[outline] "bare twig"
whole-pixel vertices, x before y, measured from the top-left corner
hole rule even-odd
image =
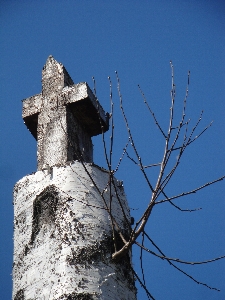
[[[178,267],[173,263],[169,260],[166,260],[169,264],[185,275],[198,284],[202,285],[208,288],[213,290],[220,291],[219,289],[212,287],[211,287],[205,283],[201,282],[197,280],[186,272],[181,269]],[[145,235],[149,240],[157,249],[164,257],[166,257],[162,251],[160,249],[153,241],[145,231],[144,233]]]
[[[110,145],[109,162],[106,155],[106,160],[108,164],[109,174],[109,186],[110,200],[109,209],[112,214],[112,183],[113,179],[112,164],[112,158],[113,142],[114,124],[113,120],[114,118],[113,114],[113,110],[112,91],[112,86],[110,77],[108,77],[109,82],[110,86],[110,103],[111,109],[110,116],[111,128]],[[117,243],[114,229],[114,225],[112,221],[112,226],[113,236],[114,248],[116,252],[117,250]]]
[[[155,123],[164,137],[165,139],[166,137],[166,135],[162,129],[156,118],[154,113],[151,109],[151,108],[148,103],[142,90],[139,84],[138,87],[143,98],[144,102],[145,103],[153,118],[155,122]]]
[[[132,271],[135,276],[142,287],[145,291],[148,297],[148,299],[150,299],[155,300],[155,299],[148,290],[146,286],[144,285],[146,284],[143,284],[136,272],[135,272],[133,268],[132,267]]]
[[[192,190],[193,191],[185,192],[184,192],[178,195],[170,197],[171,198],[160,200],[155,202],[155,204],[157,204],[173,200],[174,199],[175,199],[191,194],[195,193],[204,188],[217,182],[224,180],[225,176],[223,176],[213,181],[207,183],[197,188]]]
[[[125,146],[123,150],[123,152],[120,158],[116,168],[114,171],[114,174],[118,171],[119,167],[126,152],[126,150],[130,142],[130,138],[128,138],[128,141]]]
[[[120,106],[122,113],[126,126],[128,133],[129,136],[131,141],[131,145],[133,148],[138,159],[140,164],[140,168],[144,176],[144,177],[148,184],[152,192],[154,191],[152,186],[145,172],[141,161],[141,157],[139,155],[132,136],[131,131],[129,127],[128,121],[124,111],[122,101],[122,97],[120,89],[120,82],[117,71],[116,73],[117,82],[117,86],[120,102]]]
[[[142,245],[140,252],[140,258],[141,268],[143,281],[144,285],[146,285],[145,280],[143,265],[143,249],[145,248],[144,245],[144,238],[145,236],[143,232],[142,234],[142,242],[141,247]]]
[[[169,201],[169,203],[180,211],[185,212],[193,212],[197,211],[202,210],[202,208],[188,209],[183,209],[179,207],[179,206],[175,204],[171,201]]]
[[[125,151],[126,154],[129,159],[135,164],[139,166],[140,166],[139,162],[138,164],[132,157],[131,158],[127,151]],[[152,167],[159,166],[162,164],[160,163],[155,163],[157,164],[146,165],[148,166],[143,166],[143,168],[148,168]]]
[[[205,264],[217,261],[218,260],[225,258],[225,256],[221,256],[210,260],[196,262],[192,262],[181,260],[177,258],[170,258],[166,256],[162,255],[160,255],[147,248],[141,244],[137,242],[134,243],[140,247],[140,248],[153,255],[163,260],[173,261],[178,263],[190,265],[198,265]]]

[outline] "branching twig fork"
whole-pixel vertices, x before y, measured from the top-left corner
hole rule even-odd
[[[128,146],[130,141],[130,137],[129,136],[128,141],[125,146],[123,150],[123,152],[115,169],[113,173],[115,174],[118,170],[124,156],[126,152],[126,150]]]

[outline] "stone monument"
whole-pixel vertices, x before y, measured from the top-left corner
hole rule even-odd
[[[131,265],[131,256],[130,252],[118,262],[112,260],[116,236],[117,247],[121,248],[123,244],[116,229],[112,230],[113,221],[125,236],[129,236],[130,228],[130,213],[122,184],[113,177],[113,186],[109,190],[109,171],[103,169],[93,163],[93,149],[91,137],[102,133],[108,130],[108,117],[89,87],[86,82],[75,84],[62,64],[57,62],[53,57],[49,56],[42,72],[42,92],[23,101],[23,120],[29,130],[37,141],[38,152],[37,156],[38,164],[38,171],[19,180],[14,187],[14,252],[13,275],[13,300],[62,299],[124,299],[129,300],[136,299],[136,290]]]

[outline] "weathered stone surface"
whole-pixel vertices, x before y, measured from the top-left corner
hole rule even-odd
[[[93,148],[91,140],[92,136],[99,134],[108,130],[108,115],[107,115],[86,83],[74,84],[68,73],[62,64],[59,63],[50,55],[42,72],[42,93],[23,100],[23,118],[25,123],[32,134],[38,142],[38,170],[57,165],[63,165],[68,161],[76,159],[88,162],[93,162]]]
[[[110,299],[124,299],[129,300],[136,299],[136,292],[130,266],[131,252],[121,262],[115,263],[110,260],[114,245],[112,239],[112,231],[110,219],[103,200],[90,178],[94,180],[99,190],[103,193],[105,201],[109,206],[110,196],[108,185],[109,173],[92,164],[85,164],[88,174],[81,163],[76,160],[73,164],[62,167],[52,167],[51,172],[45,171],[39,171],[34,174],[26,176],[17,183],[14,188],[14,240],[13,299]],[[120,182],[115,179],[116,189],[125,212],[124,216],[114,190],[112,194],[112,213],[125,236],[130,232],[130,214],[123,187]]]
[[[23,100],[23,120],[38,143],[38,171],[21,179],[14,187],[14,255],[13,278],[13,300],[47,300],[98,299],[129,300],[136,299],[136,292],[133,275],[131,269],[131,255],[130,251],[120,262],[115,262],[111,259],[113,251],[122,249],[123,241],[116,230],[113,235],[111,217],[108,209],[111,204],[111,213],[119,227],[124,237],[128,239],[131,223],[129,210],[123,188],[120,182],[114,178],[111,193],[109,187],[109,173],[92,164],[93,158],[93,149],[91,137],[108,130],[108,116],[102,108],[86,83],[74,84],[63,65],[55,61],[51,55],[47,61],[42,73],[42,93]]]

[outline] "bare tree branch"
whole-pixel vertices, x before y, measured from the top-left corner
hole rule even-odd
[[[192,262],[181,260],[178,258],[170,258],[166,256],[162,255],[160,255],[147,248],[141,244],[136,241],[135,244],[139,246],[140,248],[153,255],[163,260],[173,261],[178,263],[190,265],[198,265],[205,264],[217,261],[218,260],[225,258],[225,255],[209,260],[196,262]]]
[[[212,124],[213,122],[212,120],[209,125],[203,129],[201,133],[196,136],[195,137],[192,141],[191,139],[187,144],[187,146],[191,144],[192,143],[202,135]]]
[[[144,244],[144,236],[145,236],[143,232],[142,235],[142,242],[141,247],[142,245],[143,247],[142,247],[140,248],[140,260],[142,275],[142,277],[144,285],[146,285],[145,280],[143,265],[143,248],[145,246],[143,246]]]
[[[176,269],[185,275],[198,284],[202,285],[208,288],[213,290],[220,291],[220,290],[214,287],[212,287],[208,285],[205,283],[201,282],[197,280],[186,272],[181,269],[178,267],[173,263],[169,260],[166,259],[167,262]],[[162,251],[160,249],[153,241],[145,231],[144,233],[149,240],[157,249],[164,257],[166,257]]]
[[[171,201],[169,201],[169,203],[180,211],[185,212],[195,212],[201,210],[202,210],[202,208],[188,209],[183,209],[179,207],[179,206],[175,204]]]
[[[175,199],[191,194],[195,193],[204,188],[217,182],[224,180],[225,176],[223,176],[213,181],[207,183],[193,190],[188,192],[184,192],[178,195],[170,197],[171,198],[160,200],[155,202],[155,204],[159,204],[165,202],[170,201],[174,199]]]
[[[114,171],[114,174],[118,171],[119,167],[126,152],[126,150],[130,142],[130,138],[129,136],[128,141],[125,146],[123,150],[123,152],[116,167]]]
[[[138,87],[142,96],[144,100],[144,104],[145,103],[153,118],[155,122],[155,123],[161,132],[164,137],[165,139],[166,137],[166,135],[159,124],[156,118],[154,113],[151,109],[148,103],[142,90],[139,84]]]
[[[131,158],[127,151],[125,151],[126,154],[129,159],[135,164],[139,166],[140,166],[139,162],[138,164],[132,157]],[[146,165],[148,166],[143,166],[143,168],[148,168],[156,166],[160,166],[162,164],[160,163],[155,163],[157,164]]]
[[[135,165],[139,166],[145,179],[149,186],[152,193],[151,198],[147,207],[140,219],[136,224],[131,233],[129,241],[118,251],[113,254],[112,258],[116,260],[122,257],[136,241],[138,237],[144,230],[145,226],[148,221],[155,203],[156,204],[162,203],[167,201],[176,208],[181,211],[191,212],[199,210],[202,208],[190,209],[183,209],[176,205],[171,200],[196,192],[201,189],[218,181],[222,180],[225,176],[214,181],[206,184],[192,191],[171,197],[167,196],[164,190],[172,177],[179,164],[185,149],[189,145],[206,131],[211,124],[204,129],[198,136],[192,139],[192,135],[200,123],[202,114],[196,124],[193,128],[189,136],[188,135],[188,126],[191,120],[185,121],[186,105],[188,95],[190,76],[190,72],[188,72],[188,81],[183,106],[183,110],[179,126],[175,127],[173,126],[174,112],[174,106],[176,93],[174,81],[174,74],[172,62],[171,63],[172,84],[171,95],[171,103],[169,124],[168,133],[165,135],[154,114],[148,105],[143,92],[139,88],[146,104],[162,134],[166,136],[166,139],[164,153],[161,164],[154,164],[149,166],[160,165],[159,175],[154,189],[150,183],[147,175],[144,171],[144,167],[143,165],[135,144],[129,127],[127,118],[123,107],[122,96],[120,90],[120,83],[117,72],[116,73],[120,103],[120,106],[132,147],[138,160],[138,162],[130,156],[126,150],[125,152],[127,156]],[[166,176],[164,174],[168,164],[171,154],[174,150],[179,150],[179,152],[176,163]],[[175,147],[180,137],[181,129],[185,126],[182,145],[178,147]],[[171,146],[169,147],[172,130],[176,129],[177,127],[177,132]],[[157,200],[161,193],[164,195],[165,199],[158,201]],[[191,278],[191,275],[186,274]],[[185,273],[184,271],[180,270],[180,271]]]
[[[135,276],[139,282],[142,287],[145,291],[148,297],[148,299],[150,299],[155,300],[155,299],[148,290],[147,288],[142,282],[137,274],[132,267],[132,271]]]
[[[116,73],[117,81],[117,85],[119,96],[120,102],[120,106],[123,116],[125,122],[129,137],[130,137],[131,143],[132,146],[138,159],[140,164],[140,168],[152,192],[153,192],[153,188],[145,172],[141,161],[141,157],[139,155],[135,145],[134,142],[131,132],[129,127],[127,118],[124,111],[122,101],[122,96],[120,90],[120,82],[117,71]]]

